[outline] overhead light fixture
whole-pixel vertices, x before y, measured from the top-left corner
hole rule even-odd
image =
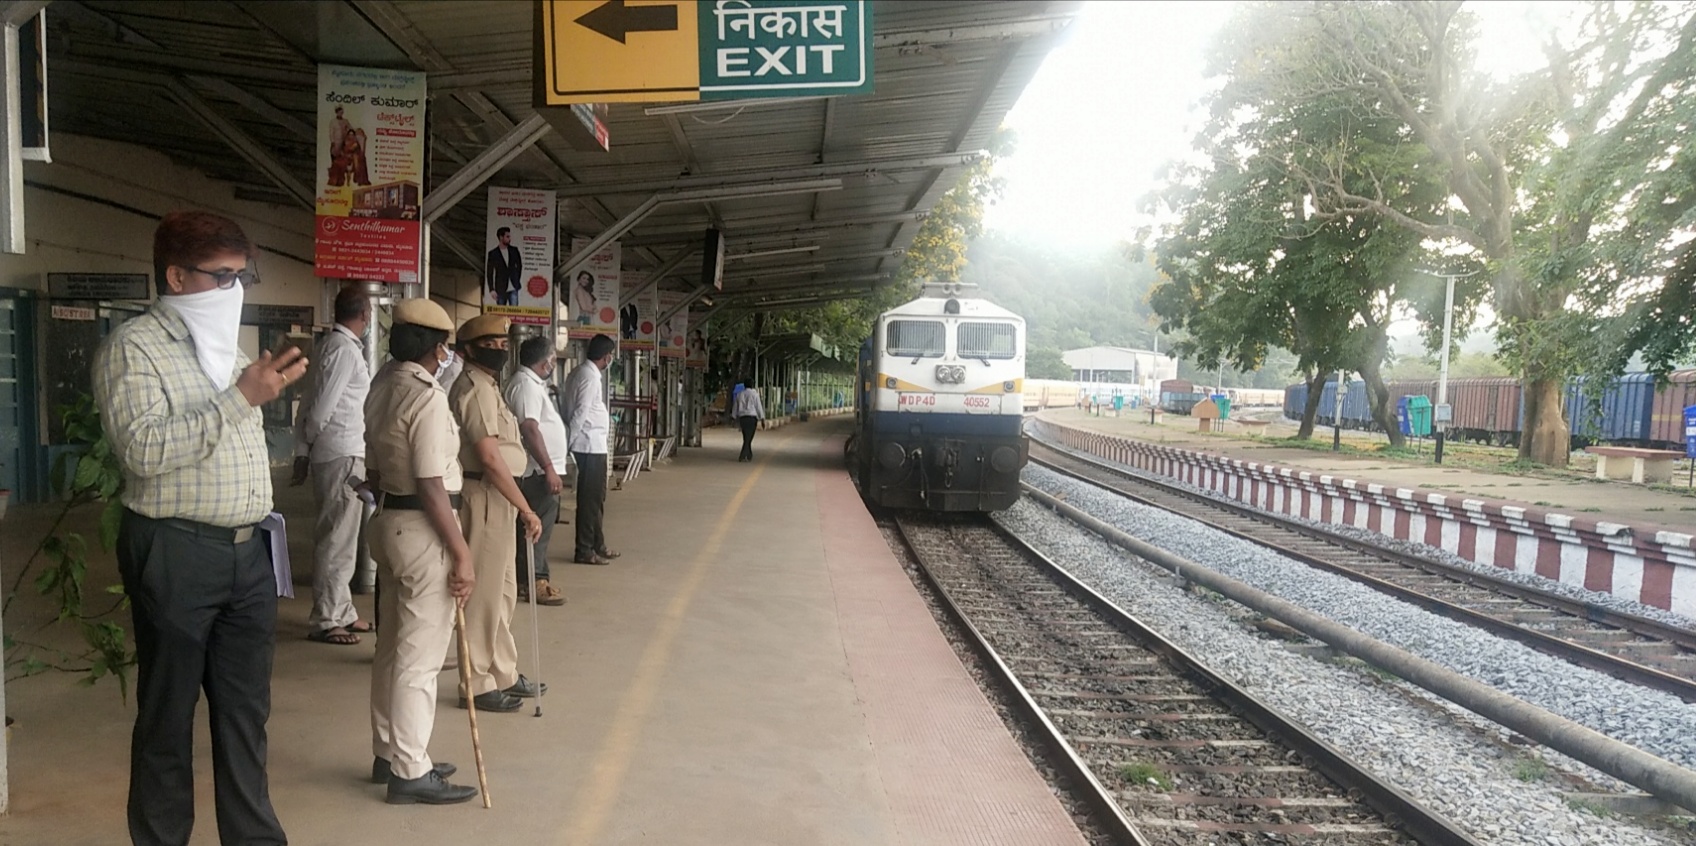
[[[648,116],[707,113],[719,111],[738,110],[748,108],[759,108],[825,100],[827,96],[806,97],[729,100],[725,101],[675,104],[650,107],[644,108],[643,113]]]
[[[768,277],[785,276],[819,272],[827,269],[827,264],[817,264],[776,268],[769,270],[752,271],[745,275],[738,275],[730,277],[737,280],[750,279],[755,280]]]
[[[814,244],[810,245],[798,246],[763,250],[727,255],[726,260],[728,261],[789,254],[814,252],[820,249],[821,245]]]

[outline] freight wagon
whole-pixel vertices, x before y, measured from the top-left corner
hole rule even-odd
[[[1598,442],[1683,450],[1683,408],[1696,404],[1696,369],[1671,373],[1668,386],[1656,389],[1651,373],[1629,373],[1611,381],[1597,398],[1579,377],[1568,382],[1564,412],[1571,430],[1574,449]],[[1449,380],[1448,397],[1453,416],[1445,431],[1449,439],[1503,446],[1517,446],[1523,429],[1523,391],[1518,380],[1511,377],[1474,377]],[[1363,380],[1351,380],[1344,399],[1342,428],[1376,431],[1380,429],[1370,417]],[[1387,383],[1392,407],[1404,396],[1423,395],[1436,402],[1436,380],[1400,380]],[[1284,416],[1298,421],[1304,410],[1308,390],[1305,383],[1296,383],[1284,389]],[[1322,426],[1333,426],[1335,380],[1325,383],[1315,422]]]

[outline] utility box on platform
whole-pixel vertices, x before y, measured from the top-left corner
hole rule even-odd
[[[1398,402],[1397,412],[1400,432],[1405,436],[1423,438],[1431,435],[1432,427],[1433,407],[1429,399],[1422,395],[1403,396]]]

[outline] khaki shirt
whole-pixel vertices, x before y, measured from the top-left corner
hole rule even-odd
[[[509,472],[515,476],[523,473],[527,463],[527,456],[521,443],[519,424],[504,400],[499,386],[495,379],[479,368],[467,365],[449,392],[449,401],[461,429],[460,462],[466,471],[480,473],[485,470],[475,448],[476,444],[486,437],[495,437],[498,441],[499,450]]]
[[[417,479],[441,477],[447,493],[459,493],[464,483],[459,459],[459,431],[445,391],[423,367],[413,362],[395,362],[382,369],[372,382],[364,408],[367,469],[377,473],[380,490],[397,495],[417,495]]]

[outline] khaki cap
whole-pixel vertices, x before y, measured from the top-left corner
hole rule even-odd
[[[393,323],[397,325],[410,324],[449,332],[453,332],[453,325],[449,316],[442,306],[431,300],[422,298],[400,300],[395,304],[393,312]]]
[[[504,337],[508,335],[510,328],[510,319],[504,316],[484,314],[470,319],[462,324],[457,335],[457,340],[463,343],[477,340],[484,337],[497,336]]]

